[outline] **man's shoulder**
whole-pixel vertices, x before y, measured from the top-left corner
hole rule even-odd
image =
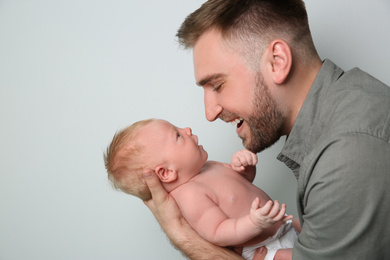
[[[333,85],[329,90],[323,102],[323,109],[321,112],[321,123],[324,128],[324,132],[333,135],[345,134],[349,132],[359,132],[383,138],[389,138],[390,110],[390,87],[389,87],[374,77],[358,68],[354,68],[341,75],[339,79],[335,81]]]

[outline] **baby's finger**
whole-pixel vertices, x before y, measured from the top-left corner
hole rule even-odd
[[[253,153],[248,150],[243,150],[242,157],[245,158],[246,163],[247,165],[251,165],[253,166],[257,164],[258,160],[257,155],[254,153]]]
[[[252,159],[252,165],[256,165],[258,163],[258,159],[256,154],[252,153],[251,152],[252,157],[251,155]]]
[[[289,216],[284,216],[282,220],[284,222],[286,222],[293,219],[293,215],[287,215]]]
[[[247,153],[245,154],[244,155],[244,156],[241,161],[244,163],[242,164],[247,166],[249,165],[253,165],[253,160],[251,155]]]
[[[252,205],[252,209],[257,210],[260,206],[260,199],[257,197],[253,200]]]
[[[270,199],[264,206],[260,208],[260,214],[266,216],[264,215],[268,215],[272,207],[273,203]]]
[[[286,212],[286,208],[285,204],[282,204],[282,205],[277,215],[274,217],[273,218],[274,221],[278,221],[283,220],[284,217]]]
[[[233,156],[230,164],[232,165],[230,166],[239,166],[240,163],[237,157],[238,156]]]
[[[270,217],[275,218],[278,214],[280,210],[280,205],[278,201],[276,200],[275,200],[271,209],[270,210],[269,214],[268,214]]]
[[[231,168],[235,171],[239,172],[243,172],[245,169],[245,167],[241,165],[242,166],[239,166],[231,165]]]

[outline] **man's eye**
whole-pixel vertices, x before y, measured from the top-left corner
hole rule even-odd
[[[222,89],[223,84],[224,83],[220,84],[214,87],[213,90],[213,91],[220,92]]]

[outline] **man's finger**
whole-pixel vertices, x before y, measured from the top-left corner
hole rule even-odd
[[[253,260],[261,260],[265,259],[267,253],[267,249],[264,245],[263,247],[261,247],[257,249],[253,258]]]
[[[166,191],[161,184],[160,180],[152,170],[145,170],[143,173],[144,178],[147,185],[150,191],[152,196],[152,200],[144,201],[144,203],[150,208],[155,205],[150,205],[152,201],[153,204],[159,205],[165,201],[168,195]]]
[[[161,183],[157,175],[152,171],[148,170],[143,172],[145,182],[149,188],[152,196],[152,198],[143,202],[152,212],[156,219],[160,224],[165,231],[166,232],[171,230],[169,225],[177,223],[181,219],[183,218],[181,212],[174,199],[170,196]]]

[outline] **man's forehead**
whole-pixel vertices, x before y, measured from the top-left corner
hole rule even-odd
[[[218,30],[212,30],[206,32],[199,38],[194,47],[193,52],[193,60],[195,80],[197,85],[203,86],[214,81],[224,80],[232,73],[232,69],[239,63],[243,63],[239,54],[236,50],[227,46],[226,41]]]
[[[201,72],[196,69],[208,67],[215,58],[223,55],[222,44],[221,45],[222,39],[217,31],[212,30],[204,33],[198,40],[195,44],[193,48],[193,59],[195,72]],[[206,75],[198,75],[203,77]],[[199,81],[199,78],[196,79]]]

